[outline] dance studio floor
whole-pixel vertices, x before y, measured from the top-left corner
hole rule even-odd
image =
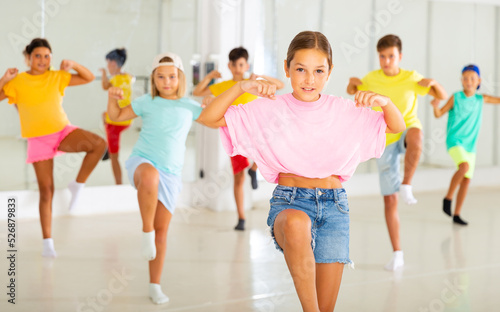
[[[6,288],[7,256],[0,258],[2,289],[0,311],[118,311],[148,311],[237,312],[242,311],[283,312],[300,311],[300,306],[282,255],[274,249],[266,227],[267,209],[265,204],[248,212],[247,232],[234,232],[235,214],[230,212],[218,213],[188,209],[177,210],[169,234],[166,264],[162,280],[163,289],[170,298],[170,304],[154,306],[147,297],[148,274],[147,263],[141,259],[138,251],[140,242],[140,219],[138,213],[115,214],[86,217],[57,217],[54,221],[55,244],[59,257],[54,260],[41,258],[41,238],[38,220],[20,220],[18,226],[17,301],[15,306],[7,303]],[[381,197],[358,197],[350,199],[351,219],[351,258],[356,264],[356,270],[345,269],[336,311],[500,311],[499,283],[500,277],[500,193],[498,188],[472,188],[462,216],[471,223],[466,227],[453,226],[440,209],[442,193],[418,193],[419,203],[415,206],[401,206],[402,235],[406,264],[404,270],[393,273],[384,271],[383,266],[390,258],[391,252],[382,212]],[[4,224],[0,231],[3,253],[6,249]]]

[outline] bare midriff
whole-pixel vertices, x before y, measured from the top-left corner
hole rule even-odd
[[[334,175],[324,178],[308,178],[288,173],[280,173],[278,183],[280,185],[292,187],[308,188],[312,189],[317,188],[331,189],[338,188],[343,188],[343,187],[338,176]]]

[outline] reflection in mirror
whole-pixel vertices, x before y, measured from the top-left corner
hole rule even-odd
[[[27,69],[22,51],[32,38],[43,36],[48,39],[52,47],[52,67],[58,70],[61,60],[66,59],[73,60],[86,67],[95,75],[96,79],[89,84],[65,89],[63,108],[72,124],[107,138],[102,115],[107,106],[107,92],[102,89],[102,73],[99,69],[107,67],[106,54],[117,47],[124,47],[127,51],[127,59],[122,70],[135,76],[136,80],[132,89],[132,100],[149,91],[151,61],[159,51],[171,50],[181,55],[185,67],[190,68],[190,58],[196,51],[196,1],[148,1],[134,0],[125,2],[92,0],[83,2],[71,1],[56,1],[50,5],[40,6],[42,2],[33,0],[28,4],[14,4],[7,10],[1,10],[1,18],[7,26],[3,30],[8,34],[2,41],[3,50],[0,65],[3,74],[6,68],[17,67],[21,73]],[[0,148],[3,160],[0,165],[0,190],[38,189],[35,173],[32,164],[26,164],[27,142],[21,136],[21,128],[17,111],[5,100],[0,103],[0,113],[2,120],[0,127]],[[85,153],[59,155],[54,161],[54,181],[56,189],[65,188],[70,181],[74,180]],[[141,118],[136,118],[129,129],[121,133],[119,160],[121,166],[123,184],[129,184],[124,164],[137,140],[141,126]],[[184,170],[182,176],[184,181],[193,181],[199,172],[196,145],[197,127],[193,127],[188,135]],[[116,184],[110,160],[99,162],[87,181],[88,186]],[[83,22],[82,16],[92,16],[92,22]],[[192,81],[192,75],[189,69],[186,73],[188,82]],[[171,31],[174,28],[183,28],[182,32]],[[44,23],[38,20],[39,15],[45,17]],[[188,92],[192,84],[188,83]]]

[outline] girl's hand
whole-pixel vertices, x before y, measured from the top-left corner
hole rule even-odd
[[[262,97],[271,99],[275,100],[276,86],[265,80],[244,80],[239,82],[242,91]]]
[[[357,91],[355,95],[355,99],[356,107],[381,107],[385,106],[389,103],[391,102],[390,98],[370,91]]]
[[[74,64],[74,62],[70,60],[62,60],[61,64],[60,65],[60,70],[63,70],[68,72],[73,68]]]
[[[102,75],[103,76],[107,76],[107,73],[105,68],[100,68],[99,70],[101,71]]]
[[[433,107],[438,108],[439,108],[439,106],[440,100],[436,98],[432,98],[434,99],[430,101],[432,102],[430,102]]]
[[[16,68],[8,68],[4,74],[2,78],[6,84],[6,82],[8,82],[17,76],[18,72],[18,69]]]
[[[205,97],[204,97],[202,101],[201,107],[204,108],[208,106],[215,98],[214,96],[210,95]]]
[[[250,80],[257,80],[260,76],[254,73],[252,73],[249,79]]]
[[[110,87],[108,91],[108,98],[111,99],[119,100],[123,99],[123,91],[121,88],[117,87]]]

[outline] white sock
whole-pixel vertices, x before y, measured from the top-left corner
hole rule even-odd
[[[394,271],[404,266],[403,251],[394,251],[393,256],[389,263],[387,263],[384,267],[386,270],[390,271]]]
[[[159,284],[150,283],[149,286],[149,295],[154,304],[163,304],[168,302],[169,298],[162,292],[161,287]]]
[[[47,238],[45,239],[43,239],[43,248],[42,255],[43,257],[56,258],[57,256],[57,254],[54,248],[53,238]]]
[[[68,188],[71,193],[72,196],[71,199],[69,206],[69,210],[72,211],[77,205],[78,199],[84,187],[85,183],[79,183],[75,181],[73,181],[68,184]]]
[[[144,258],[149,261],[154,260],[156,257],[155,235],[156,234],[154,230],[150,232],[143,232],[142,245],[141,253]]]
[[[401,197],[403,201],[404,202],[409,205],[415,204],[418,202],[413,195],[412,191],[412,187],[411,185],[403,184],[400,186],[400,190],[399,192]]]

